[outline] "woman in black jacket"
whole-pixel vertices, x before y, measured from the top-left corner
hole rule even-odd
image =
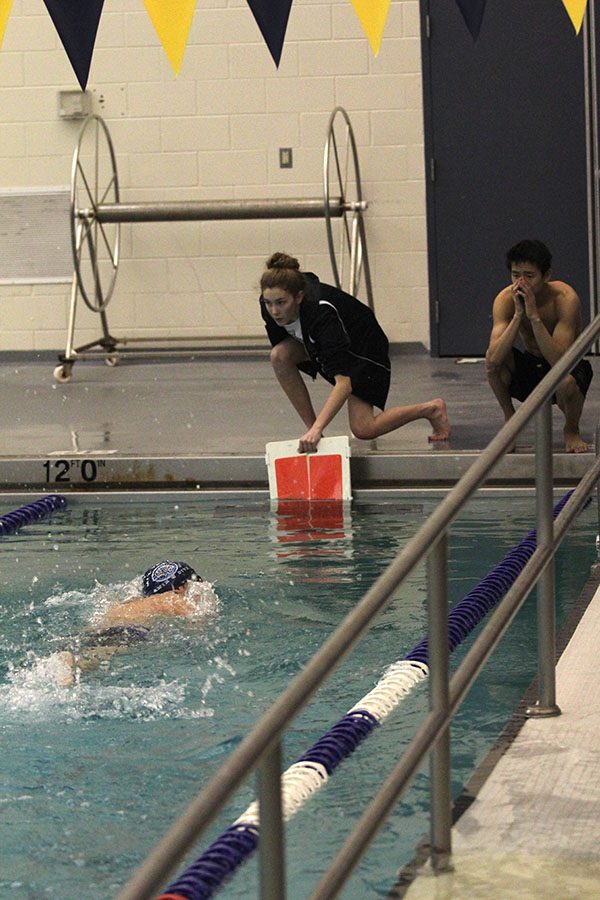
[[[314,452],[324,430],[347,400],[350,428],[357,439],[371,440],[423,417],[431,423],[433,430],[429,441],[448,441],[451,431],[445,403],[439,398],[413,405],[385,409],[390,382],[389,344],[386,336],[370,309],[352,296],[334,287],[321,283],[313,273],[301,273],[298,260],[283,253],[275,253],[267,262],[261,281],[261,312],[272,347],[271,362],[280,384],[308,430],[299,440],[299,452]],[[301,370],[315,379],[317,372],[334,386],[320,413],[316,415]],[[383,412],[374,413],[376,406]]]

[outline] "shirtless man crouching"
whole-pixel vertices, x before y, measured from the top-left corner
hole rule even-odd
[[[581,303],[574,289],[564,282],[550,279],[551,252],[540,240],[524,240],[512,247],[505,258],[511,275],[511,283],[496,296],[493,305],[493,325],[486,357],[487,378],[507,421],[515,412],[512,397],[523,402],[552,367],[575,341],[581,330]],[[553,399],[565,417],[564,434],[566,453],[584,453],[590,448],[580,435],[579,424],[585,397],[593,375],[589,360],[580,361],[558,386]],[[525,352],[514,347],[517,336],[521,338]]]

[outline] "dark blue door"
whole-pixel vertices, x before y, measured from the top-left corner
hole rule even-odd
[[[422,0],[428,231],[432,354],[442,356],[481,356],[489,338],[492,298],[508,281],[503,255],[510,245],[524,238],[538,238],[547,243],[554,255],[553,276],[572,284],[581,297],[586,316],[589,309],[589,271],[584,54],[582,34],[576,36],[561,0],[488,0],[479,40],[474,43],[454,0]]]

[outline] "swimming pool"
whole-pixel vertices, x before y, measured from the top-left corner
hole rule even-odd
[[[0,691],[3,767],[0,891],[15,897],[105,898],[114,894],[181,810],[338,623],[436,505],[439,493],[364,494],[343,514],[313,509],[309,521],[296,506],[275,513],[262,495],[172,496],[162,499],[75,496],[66,510],[0,541],[0,645],[5,666]],[[109,597],[135,587],[141,571],[165,556],[188,561],[214,585],[219,599],[205,624],[170,621],[153,629],[150,639],[66,690],[54,686],[42,661],[95,619]],[[290,897],[304,897],[413,732],[428,701],[425,683],[338,769],[328,785],[293,818],[286,829]],[[295,724],[284,745],[286,768],[374,685],[388,664],[404,656],[426,632],[424,571],[414,572],[370,633]],[[455,794],[498,735],[535,671],[535,608],[528,600],[459,713],[452,732]],[[535,523],[533,494],[506,492],[480,494],[452,528],[449,541],[450,603],[456,603]],[[384,896],[427,826],[427,777],[420,774],[344,891],[345,899]],[[559,625],[577,597],[595,558],[596,517],[591,507],[582,513],[558,554]],[[223,813],[188,861],[235,819],[254,797],[254,783],[248,783]],[[255,896],[256,863],[253,859],[224,889],[223,897]]]

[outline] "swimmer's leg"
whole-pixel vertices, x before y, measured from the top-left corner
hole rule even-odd
[[[56,684],[61,687],[68,687],[74,685],[76,681],[77,667],[77,663],[74,654],[70,651],[60,651],[53,655],[60,664],[60,668],[54,673]]]
[[[53,655],[60,662],[60,668],[55,674],[56,683],[62,687],[68,687],[74,685],[78,680],[81,673],[95,670],[117,653],[124,651],[125,647],[117,645],[108,645],[87,649],[84,655],[75,654],[71,651],[60,651]]]

